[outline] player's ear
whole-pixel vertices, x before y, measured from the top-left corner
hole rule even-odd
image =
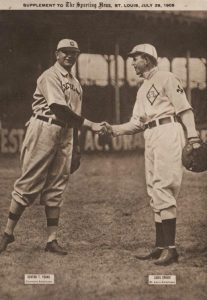
[[[150,61],[149,57],[145,56],[144,55],[145,65],[148,66],[149,66],[150,62]]]
[[[59,55],[59,51],[58,50],[56,51],[55,52],[56,59],[58,59]]]

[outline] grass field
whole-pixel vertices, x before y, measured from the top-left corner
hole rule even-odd
[[[0,300],[56,300],[100,300],[110,299],[121,300],[146,300],[159,299],[205,300],[207,293],[207,258],[201,255],[200,250],[207,245],[207,173],[197,174],[185,172],[181,192],[178,201],[177,244],[180,255],[180,262],[167,267],[156,267],[152,261],[144,262],[137,260],[134,256],[153,246],[154,238],[154,225],[145,187],[143,154],[114,154],[84,155],[80,170],[71,177],[68,187],[64,195],[65,201],[60,222],[59,239],[60,243],[69,249],[69,253],[65,258],[44,252],[46,238],[44,209],[36,201],[33,206],[26,210],[15,231],[16,242],[10,245],[5,253],[0,255]],[[0,230],[2,235],[6,223],[11,193],[14,181],[20,172],[18,158],[9,158],[0,158]],[[55,285],[24,285],[24,275],[29,273],[49,273],[55,275]],[[178,284],[170,286],[152,286],[147,284],[147,278],[149,274],[176,275]]]

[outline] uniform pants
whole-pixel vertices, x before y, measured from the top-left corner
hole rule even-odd
[[[163,210],[169,209],[176,206],[176,200],[178,196],[181,184],[183,172],[183,168],[181,158],[185,140],[183,129],[180,123],[176,122],[165,124],[149,129],[144,132],[145,142],[145,166],[147,190],[148,194],[150,197],[150,205],[155,213],[159,213]]]
[[[19,203],[25,206],[30,206],[39,195],[40,197],[40,203],[47,206],[56,207],[60,207],[63,203],[62,196],[68,181],[70,170],[73,141],[73,129],[67,127],[63,128],[57,125],[48,123],[32,117],[30,120],[22,147],[20,159],[22,172],[21,177],[14,183],[14,190],[12,194],[12,198]]]

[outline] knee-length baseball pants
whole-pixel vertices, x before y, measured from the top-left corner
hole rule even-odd
[[[176,200],[178,196],[181,184],[183,172],[183,168],[181,159],[182,155],[182,150],[184,146],[185,142],[184,132],[181,124],[177,122],[172,122],[174,123],[165,124],[149,129],[144,132],[145,142],[145,166],[147,190],[148,194],[150,197],[150,205],[155,213],[159,213],[163,210],[171,207],[176,206]]]
[[[51,124],[32,117],[29,122],[22,148],[20,158],[22,173],[18,180],[14,183],[14,189],[12,193],[12,198],[24,206],[28,206],[33,203],[36,198],[40,195],[40,204],[48,206],[58,207],[62,206],[63,201],[62,196],[68,181],[70,170],[73,142],[73,128],[63,128],[55,124]]]

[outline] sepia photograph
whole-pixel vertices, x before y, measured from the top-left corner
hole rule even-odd
[[[0,4],[0,176],[0,300],[186,300],[205,300],[207,292],[207,33],[207,7],[182,5],[177,0],[167,1],[111,1],[58,1],[49,0],[6,2]]]

